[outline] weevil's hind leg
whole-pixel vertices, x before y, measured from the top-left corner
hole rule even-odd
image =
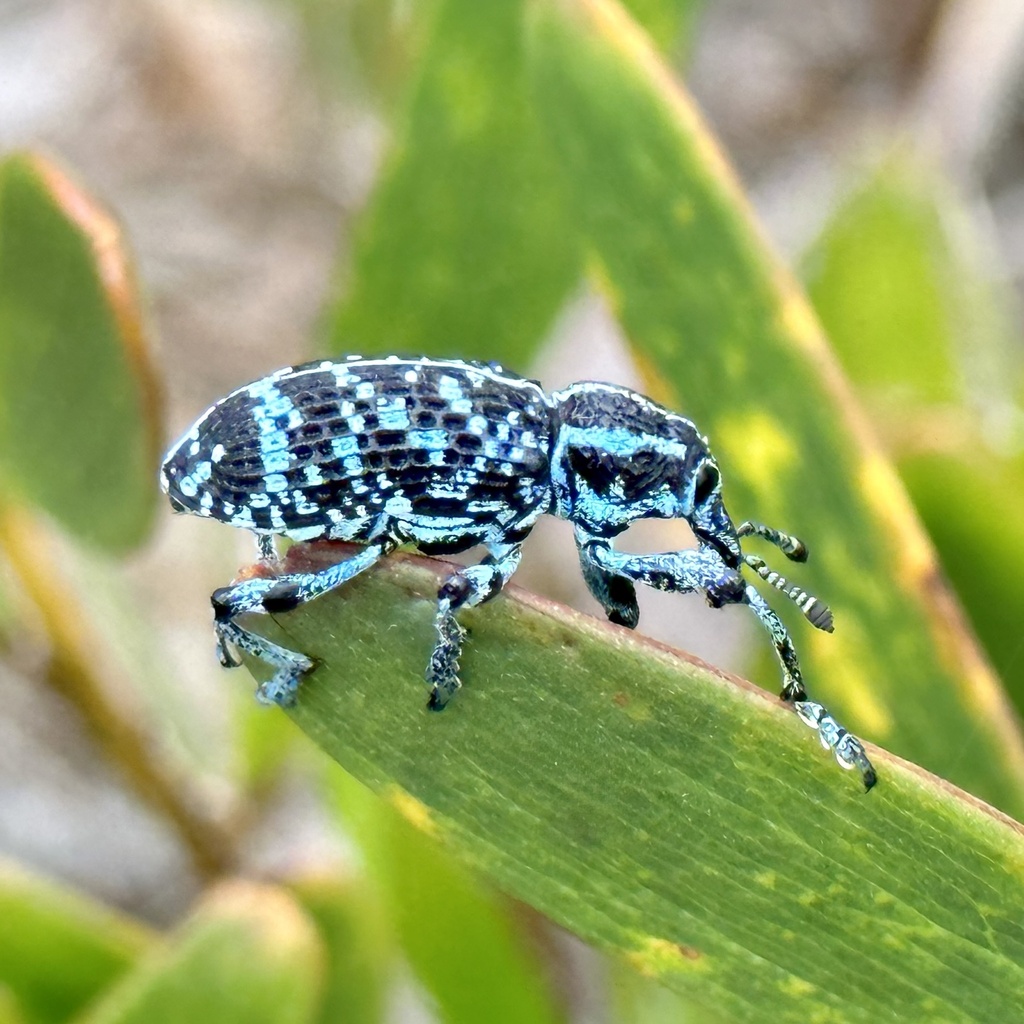
[[[238,667],[242,660],[230,656],[226,661],[223,655],[228,649],[228,644],[258,658],[276,669],[272,677],[257,688],[256,697],[262,703],[287,707],[294,704],[296,692],[303,676],[315,666],[312,659],[277,645],[241,627],[232,620],[215,624],[219,656],[226,667]]]
[[[313,661],[304,655],[279,646],[239,626],[234,619],[246,612],[271,613],[289,611],[342,585],[369,567],[394,547],[394,541],[388,540],[366,546],[351,558],[315,573],[293,573],[275,577],[250,579],[215,591],[211,597],[214,610],[218,655],[224,667],[236,667],[242,662],[231,653],[233,647],[259,658],[276,669],[274,675],[257,689],[257,698],[264,703],[288,706],[294,703],[296,692],[303,675],[313,667]]]
[[[783,623],[752,585],[746,585],[743,603],[748,604],[768,631],[783,669],[784,685],[781,695],[782,699],[791,703],[802,721],[819,732],[819,737],[824,747],[833,751],[838,762],[845,769],[857,768],[861,773],[866,791],[873,787],[878,777],[860,741],[837,722],[824,706],[809,699],[803,682],[795,649]]]
[[[515,572],[521,560],[522,542],[514,544],[488,545],[489,555],[481,564],[466,567],[446,580],[439,591],[435,626],[437,637],[426,671],[426,679],[432,688],[427,705],[430,710],[442,710],[461,685],[458,675],[459,662],[465,631],[454,615],[460,608],[476,606],[496,596]]]

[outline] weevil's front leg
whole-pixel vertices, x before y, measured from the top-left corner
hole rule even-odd
[[[661,590],[681,592],[704,591],[710,604],[717,607],[729,603],[744,603],[750,606],[769,633],[783,669],[784,685],[781,697],[793,705],[801,720],[818,731],[822,744],[833,751],[841,767],[860,769],[866,790],[875,784],[876,774],[859,740],[842,727],[822,705],[808,699],[795,650],[783,623],[755,589],[725,565],[716,552],[703,548],[643,555],[632,555],[616,552],[605,540],[591,539],[580,545],[581,557],[593,561],[603,572],[619,574]]]
[[[466,630],[456,620],[455,614],[460,608],[476,606],[496,596],[518,568],[521,559],[522,543],[508,545],[488,545],[489,555],[481,564],[465,567],[445,581],[438,593],[438,606],[435,622],[437,637],[426,671],[426,679],[432,688],[427,707],[432,710],[442,710],[461,685],[458,675],[458,663]]]
[[[366,546],[352,558],[315,573],[295,573],[267,578],[254,578],[219,589],[211,596],[214,612],[218,655],[224,667],[236,667],[242,662],[230,652],[232,646],[261,659],[276,669],[271,679],[260,685],[255,694],[262,703],[289,706],[294,703],[296,692],[302,677],[314,664],[310,658],[277,645],[239,626],[234,619],[246,612],[272,613],[288,611],[340,586],[370,566],[394,547],[394,541],[388,540]]]
[[[577,529],[576,538],[583,578],[594,598],[602,605],[609,620],[632,629],[638,625],[640,615],[634,583],[628,576],[604,568],[585,552],[585,546],[592,539]]]
[[[668,552],[637,555],[616,551],[607,540],[580,534],[577,540],[585,579],[590,575],[638,582],[659,590],[685,593],[703,591],[710,606],[717,607],[743,601],[745,584],[740,575],[727,566],[716,551],[705,547]]]
[[[750,606],[769,633],[783,669],[784,685],[781,695],[782,699],[792,703],[801,720],[818,731],[822,746],[833,751],[839,764],[846,769],[857,768],[860,772],[866,789],[870,789],[877,780],[876,773],[860,741],[839,724],[823,705],[808,699],[793,644],[783,623],[755,588],[748,584],[742,601]]]

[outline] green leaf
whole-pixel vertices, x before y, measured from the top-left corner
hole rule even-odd
[[[386,1001],[394,957],[379,903],[362,880],[343,881],[330,877],[311,877],[292,883],[292,890],[315,922],[327,952],[324,993],[316,1019],[323,1024],[377,1024],[385,1020]]]
[[[942,782],[882,752],[872,752],[881,781],[868,796],[819,749],[813,735],[777,699],[630,633],[516,591],[463,616],[472,635],[462,660],[464,688],[443,715],[426,712],[423,668],[432,640],[437,588],[448,567],[398,556],[340,590],[278,619],[251,615],[246,625],[318,659],[319,667],[304,684],[292,718],[349,773],[386,796],[408,820],[507,892],[667,985],[713,1007],[727,1020],[757,1020],[770,1005],[773,1022],[911,1020],[1014,1021],[1024,1009],[1024,830]],[[346,553],[334,545],[321,545],[289,551],[287,571],[314,571]]]
[[[624,5],[657,45],[663,50],[673,51],[690,33],[694,23],[704,5],[704,0],[625,0]]]
[[[0,164],[0,471],[5,501],[17,495],[45,510],[76,536],[106,550],[122,551],[139,544],[148,530],[154,505],[159,440],[157,387],[150,363],[132,267],[118,223],[56,166],[34,154],[14,154]]]
[[[627,961],[611,961],[609,965],[610,1003],[615,1007],[611,1018],[619,1024],[720,1024],[723,1018],[703,1007],[697,1007],[685,1000],[676,992],[634,970]]]
[[[726,501],[737,520],[756,519],[801,535],[812,553],[811,563],[799,569],[798,581],[836,609],[836,633],[805,635],[797,642],[810,692],[824,700],[849,727],[1017,814],[1024,812],[1024,742],[999,684],[976,651],[898,479],[869,436],[806,302],[763,243],[733,176],[687,97],[619,6],[605,0],[553,0],[533,4],[532,63],[537,101],[572,188],[578,217],[590,241],[595,271],[632,344],[653,396],[691,416],[707,435],[722,468]],[[799,628],[799,615],[787,607],[781,612]]]
[[[526,90],[522,28],[522,0],[443,0],[404,121],[373,199],[357,231],[351,273],[342,302],[330,319],[328,347],[331,351],[442,355],[490,359],[495,352],[526,366],[579,273],[579,250],[564,196],[543,145]]]
[[[0,1024],[26,1024],[26,1018],[16,998],[11,990],[5,987],[0,982]]]
[[[154,952],[116,985],[80,1020],[81,1024],[179,1024],[183,1022],[221,1024],[299,1024],[314,1020],[322,977],[323,950],[311,922],[291,898],[281,890],[239,882],[226,883],[212,893],[166,948]]]
[[[398,813],[340,770],[331,774],[331,785],[344,817],[359,841],[370,875],[376,880],[403,949],[419,980],[435,999],[439,1018],[449,1024],[467,1024],[486,1019],[489,1024],[551,1024],[564,1018],[554,1007],[548,981],[534,951],[529,949],[523,927],[517,930],[509,902],[486,888]]]
[[[1021,655],[1020,623],[1024,620],[1024,591],[1021,586],[1020,566],[1024,564],[1024,516],[1020,508],[1024,485],[1024,460],[999,459],[981,449],[966,457],[939,453],[909,454],[900,459],[900,470],[928,530],[942,556],[943,567],[964,605],[978,634],[1018,709],[1024,712],[1024,677],[1020,671]]]
[[[0,862],[0,989],[6,987],[28,1021],[44,1024],[66,1020],[126,971],[153,944],[155,937],[147,928],[66,888],[32,875],[10,863]]]
[[[1013,454],[1012,424],[1024,422],[1014,391],[1023,376],[1013,326],[1005,321],[1009,300],[1000,288],[998,269],[979,263],[977,232],[953,195],[925,168],[904,159],[885,163],[860,184],[829,221],[806,259],[806,272],[814,305],[897,461],[900,472],[969,617],[1019,711],[1024,709],[1024,682],[1019,671],[1021,645],[1016,629],[1024,616],[1024,594],[1018,569],[1024,560],[1024,460]]]
[[[861,388],[887,392],[890,402],[952,401],[959,397],[959,377],[955,362],[957,344],[953,303],[955,280],[946,249],[945,234],[924,174],[911,175],[899,165],[886,165],[843,203],[807,257],[805,272],[809,293],[845,369]]]

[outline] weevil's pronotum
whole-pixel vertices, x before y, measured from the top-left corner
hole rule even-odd
[[[251,653],[276,669],[257,692],[263,702],[289,705],[314,661],[245,630],[236,621],[243,612],[286,612],[345,583],[403,543],[429,553],[455,553],[482,544],[489,553],[482,563],[460,569],[439,588],[435,644],[426,669],[430,709],[441,710],[459,687],[458,665],[464,634],[455,612],[494,598],[517,569],[524,541],[541,514],[551,513],[573,523],[584,580],[612,621],[633,628],[639,620],[635,583],[667,591],[702,591],[710,605],[747,604],[768,631],[783,669],[783,696],[846,768],[858,768],[868,789],[876,778],[862,744],[806,693],[795,651],[783,623],[741,572],[744,564],[796,603],[816,628],[833,630],[829,608],[741,550],[741,537],[759,535],[796,562],[807,559],[806,547],[794,537],[756,523],[733,524],[722,502],[720,473],[706,442],[691,421],[622,386],[584,381],[547,395],[538,384],[492,364],[391,357],[316,362],[283,369],[234,391],[211,407],[167,454],[160,479],[174,509],[214,519],[254,532],[263,558],[273,558],[275,535],[298,541],[329,539],[361,543],[357,556],[318,572],[246,580],[213,592],[218,655],[225,666],[238,666],[237,650]],[[685,519],[699,541],[695,549],[638,555],[617,552],[612,541],[633,522],[649,517]]]

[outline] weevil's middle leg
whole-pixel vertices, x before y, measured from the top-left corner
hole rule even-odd
[[[522,546],[520,542],[515,544],[488,546],[489,555],[481,564],[465,567],[445,581],[439,591],[435,626],[437,637],[426,671],[426,680],[432,687],[427,707],[432,710],[442,710],[461,685],[458,675],[459,661],[466,630],[456,620],[455,614],[461,607],[473,607],[496,596],[515,572],[521,560]]]

